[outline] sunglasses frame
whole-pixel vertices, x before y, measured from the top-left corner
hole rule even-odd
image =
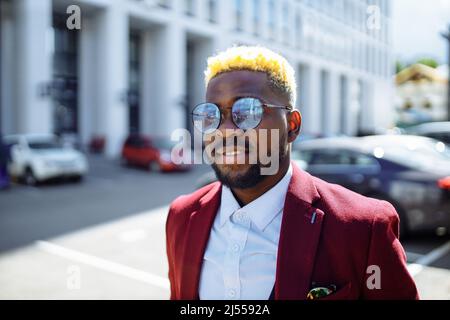
[[[252,99],[258,100],[260,103],[262,108],[267,107],[265,108],[281,109],[285,109],[292,112],[293,108],[291,106],[279,105],[272,104],[266,103],[260,99],[259,98],[249,97],[242,97],[234,101],[234,102],[231,109],[231,113],[233,114],[233,109],[235,105],[239,100],[251,98]],[[192,120],[194,116],[195,115],[199,115],[194,113],[195,109],[200,106],[206,104],[211,104],[215,106],[218,110],[220,114],[220,120],[217,126],[212,132],[213,132],[219,128],[223,120],[223,113],[218,105],[214,103],[207,102],[203,102],[196,105],[191,112]],[[262,120],[262,116],[259,121],[257,125],[256,125],[252,128],[241,129],[235,122],[233,117],[232,115],[231,119],[234,125],[238,128],[242,130],[254,129],[254,128],[258,127]],[[203,133],[207,133],[204,131],[198,130]],[[195,126],[194,122],[194,126],[197,130],[199,129]]]

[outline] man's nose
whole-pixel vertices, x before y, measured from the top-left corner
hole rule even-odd
[[[227,113],[229,114],[225,114],[223,120],[220,125],[218,129],[221,133],[224,138],[230,137],[235,135],[239,135],[240,130],[239,129],[233,122],[231,113]]]

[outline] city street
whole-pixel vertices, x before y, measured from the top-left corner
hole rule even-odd
[[[108,160],[100,156],[90,156],[90,172],[81,183],[54,183],[33,187],[14,184],[10,190],[0,193],[0,299],[168,299],[168,287],[164,227],[168,205],[176,196],[193,191],[200,176],[210,169],[206,167],[196,168],[190,172],[166,174],[149,172],[145,170],[122,167],[116,161]],[[403,243],[408,257],[409,269],[417,282],[422,299],[450,299],[450,239],[431,236],[414,237]]]

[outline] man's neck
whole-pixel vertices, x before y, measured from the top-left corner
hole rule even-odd
[[[280,164],[280,168],[275,175],[268,176],[262,181],[253,187],[245,189],[232,188],[231,190],[239,204],[243,207],[254,200],[258,198],[278,183],[285,175],[289,168],[290,162],[289,158],[282,164]]]

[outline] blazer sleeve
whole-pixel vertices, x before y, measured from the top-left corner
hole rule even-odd
[[[364,299],[378,299],[415,300],[419,299],[417,288],[407,268],[406,255],[402,246],[399,240],[399,218],[397,212],[391,204],[385,201],[381,201],[380,212],[377,213],[372,222],[371,235],[365,277],[362,294]]]
[[[171,226],[172,206],[169,210],[168,217],[167,217],[165,229],[166,233],[166,250],[168,262],[168,274],[170,285],[170,300],[175,300],[176,298],[175,280],[174,271],[175,273],[174,266],[174,260],[173,243],[171,240]]]

